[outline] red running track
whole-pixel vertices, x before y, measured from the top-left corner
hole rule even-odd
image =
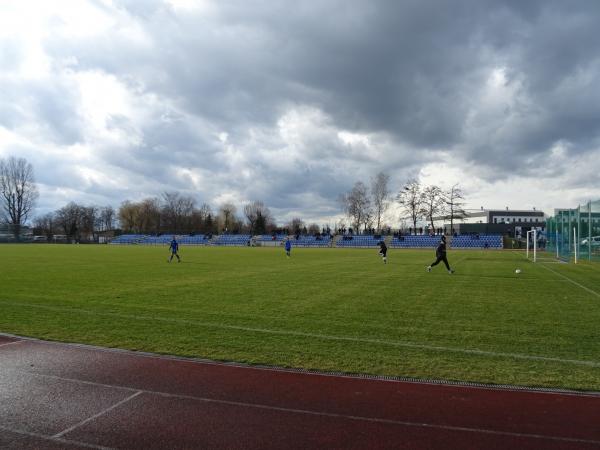
[[[89,347],[0,336],[0,449],[77,449],[81,448],[170,449],[305,449],[309,448],[380,449],[600,449],[600,395],[539,392],[367,379],[353,377],[311,374],[180,359]]]

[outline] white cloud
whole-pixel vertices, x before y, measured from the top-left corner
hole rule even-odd
[[[394,191],[412,175],[424,182],[446,186],[461,182],[470,206],[552,208],[600,197],[596,181],[600,166],[600,132],[596,126],[600,115],[600,56],[596,31],[600,8],[589,4],[583,11],[550,1],[527,7],[493,2],[442,4],[383,2],[377,3],[325,1],[318,4],[225,2],[203,0],[127,1],[114,0],[42,2],[27,0],[0,4],[0,156],[20,155],[32,162],[41,185],[40,211],[55,209],[70,201],[117,205],[124,199],[134,200],[178,189],[216,206],[223,201],[265,200],[281,221],[300,215],[310,221],[334,221],[339,215],[338,195],[383,169],[390,174]],[[390,223],[397,224],[397,213],[391,212]]]

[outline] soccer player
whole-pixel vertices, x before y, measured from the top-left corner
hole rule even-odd
[[[178,262],[181,262],[180,256],[178,254],[178,249],[179,245],[174,235],[173,238],[170,244],[169,248],[171,252],[171,255],[168,261],[170,263],[172,260],[174,255],[177,257]]]
[[[291,242],[289,238],[290,237],[287,237],[285,243],[285,248],[286,256],[289,258],[291,255]]]
[[[450,268],[447,258],[446,253],[446,239],[443,234],[441,240],[436,250],[436,261],[427,267],[427,272],[431,272],[432,267],[440,263],[440,262],[444,262],[449,274],[454,273],[454,270]]]
[[[384,241],[382,241],[384,240],[380,241],[378,245],[379,245],[380,249],[379,253],[382,257],[384,264],[387,264],[387,247]]]

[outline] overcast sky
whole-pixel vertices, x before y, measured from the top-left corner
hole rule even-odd
[[[249,200],[264,200],[280,223],[296,215],[320,223],[332,222],[341,213],[336,198],[360,179],[366,183],[380,170],[389,174],[394,192],[410,177],[445,187],[460,182],[469,207],[539,209],[551,214],[554,207],[572,207],[600,195],[600,1],[398,0],[269,0],[108,0],[38,1],[16,0],[0,2],[0,157],[21,156],[33,164],[40,191],[37,213],[52,211],[73,200],[81,203],[118,206],[124,199],[137,200],[166,191],[181,191],[215,207],[228,200],[240,205]],[[399,218],[391,213],[387,221],[395,225]]]

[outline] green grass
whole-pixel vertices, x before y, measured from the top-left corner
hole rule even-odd
[[[1,245],[0,250],[0,331],[47,339],[222,360],[357,373],[581,389],[600,391],[600,264],[531,264],[520,253],[487,251],[451,251],[448,257],[457,270],[451,277],[440,265],[428,274],[424,268],[433,259],[432,251],[390,250],[388,266],[382,264],[376,250],[326,249],[295,249],[289,261],[281,249],[253,248],[181,248],[183,262],[167,264],[167,248],[129,246]],[[593,294],[573,281],[599,293]]]

